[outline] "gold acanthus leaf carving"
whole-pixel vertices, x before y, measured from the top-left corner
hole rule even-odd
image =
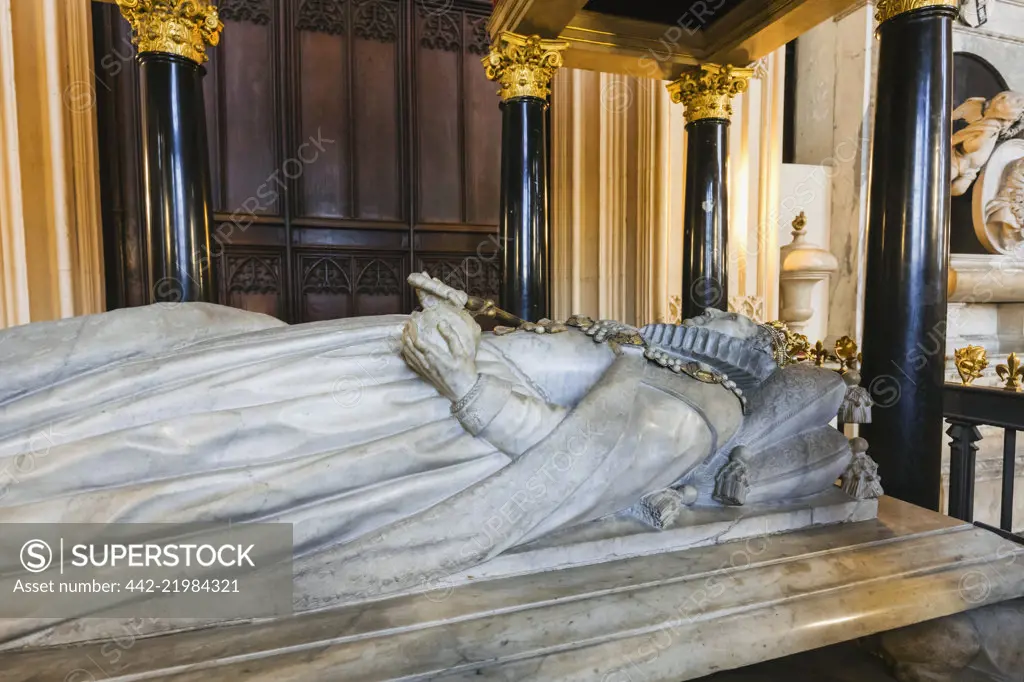
[[[955,9],[959,9],[959,0],[877,0],[875,18],[880,24],[897,16],[912,11],[932,7],[950,7]]]
[[[672,102],[685,104],[685,118],[688,123],[706,119],[731,119],[732,111],[731,101],[733,97],[746,91],[754,71],[749,68],[739,68],[727,65],[703,64],[699,69],[684,75],[667,86]]]
[[[954,358],[955,366],[960,376],[963,385],[969,385],[976,379],[981,377],[983,370],[989,366],[986,350],[981,346],[968,345],[967,347],[955,349],[954,354]]]
[[[207,0],[116,0],[122,14],[132,27],[133,41],[140,53],[159,52],[174,54],[201,64],[208,60],[205,44],[217,46],[223,26],[219,18],[217,8]]]
[[[500,83],[498,93],[504,101],[521,97],[534,97],[546,99],[550,93],[550,84],[555,72],[563,63],[562,51],[568,48],[568,42],[542,39],[538,36],[524,36],[509,32],[502,32],[490,47],[489,54],[482,59],[488,79]]]

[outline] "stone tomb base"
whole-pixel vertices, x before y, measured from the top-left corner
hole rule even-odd
[[[487,578],[481,570],[434,592],[403,595],[270,622],[243,624],[137,639],[121,651],[116,672],[107,667],[102,677],[116,681],[155,680],[182,682],[287,682],[399,680],[473,680],[613,682],[679,682],[853,639],[1024,595],[1024,548],[975,527],[886,497],[879,501],[878,519],[771,535],[756,533],[737,541],[563,568]],[[1,677],[12,682],[65,679],[71,670],[92,671],[98,680],[111,642],[98,642],[74,647],[0,653]],[[514,572],[552,560],[537,546],[521,554],[534,558],[500,572]]]

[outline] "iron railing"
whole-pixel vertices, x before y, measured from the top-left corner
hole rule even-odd
[[[1013,534],[1014,488],[1017,432],[1024,429],[1024,394],[997,389],[947,384],[944,390],[944,414],[950,426],[946,433],[951,437],[951,450],[949,484],[949,515],[970,522],[1024,544],[1024,536]],[[975,483],[977,443],[983,437],[978,428],[983,425],[1004,428],[1000,523],[998,528],[974,520]]]

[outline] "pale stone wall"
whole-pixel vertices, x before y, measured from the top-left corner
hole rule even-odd
[[[554,315],[561,318],[575,312],[633,323],[670,320],[679,310],[672,303],[681,296],[683,206],[686,140],[682,105],[672,105],[663,81],[563,68],[555,75],[552,111],[552,210]],[[779,205],[785,58],[782,49],[764,59],[746,93],[735,98],[729,134],[729,286],[731,307],[766,320],[778,316],[779,225],[787,242],[790,216],[781,216]]]
[[[799,38],[797,45],[797,75],[795,163],[820,167],[821,184],[829,186],[830,205],[828,211],[829,248],[839,261],[839,271],[829,284],[826,342],[849,334],[859,341],[864,327],[863,302],[869,166],[874,104],[874,84],[877,67],[877,42],[872,35],[875,27],[873,6],[865,1],[847,12],[821,24]]]

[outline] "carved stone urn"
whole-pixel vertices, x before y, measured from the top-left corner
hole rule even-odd
[[[805,329],[807,321],[814,315],[812,296],[816,283],[827,281],[830,275],[838,271],[838,262],[835,256],[827,250],[808,242],[804,229],[807,223],[806,216],[802,211],[793,221],[793,239],[790,244],[781,248],[780,290],[781,296],[780,319],[786,323],[791,330],[801,332]]]

